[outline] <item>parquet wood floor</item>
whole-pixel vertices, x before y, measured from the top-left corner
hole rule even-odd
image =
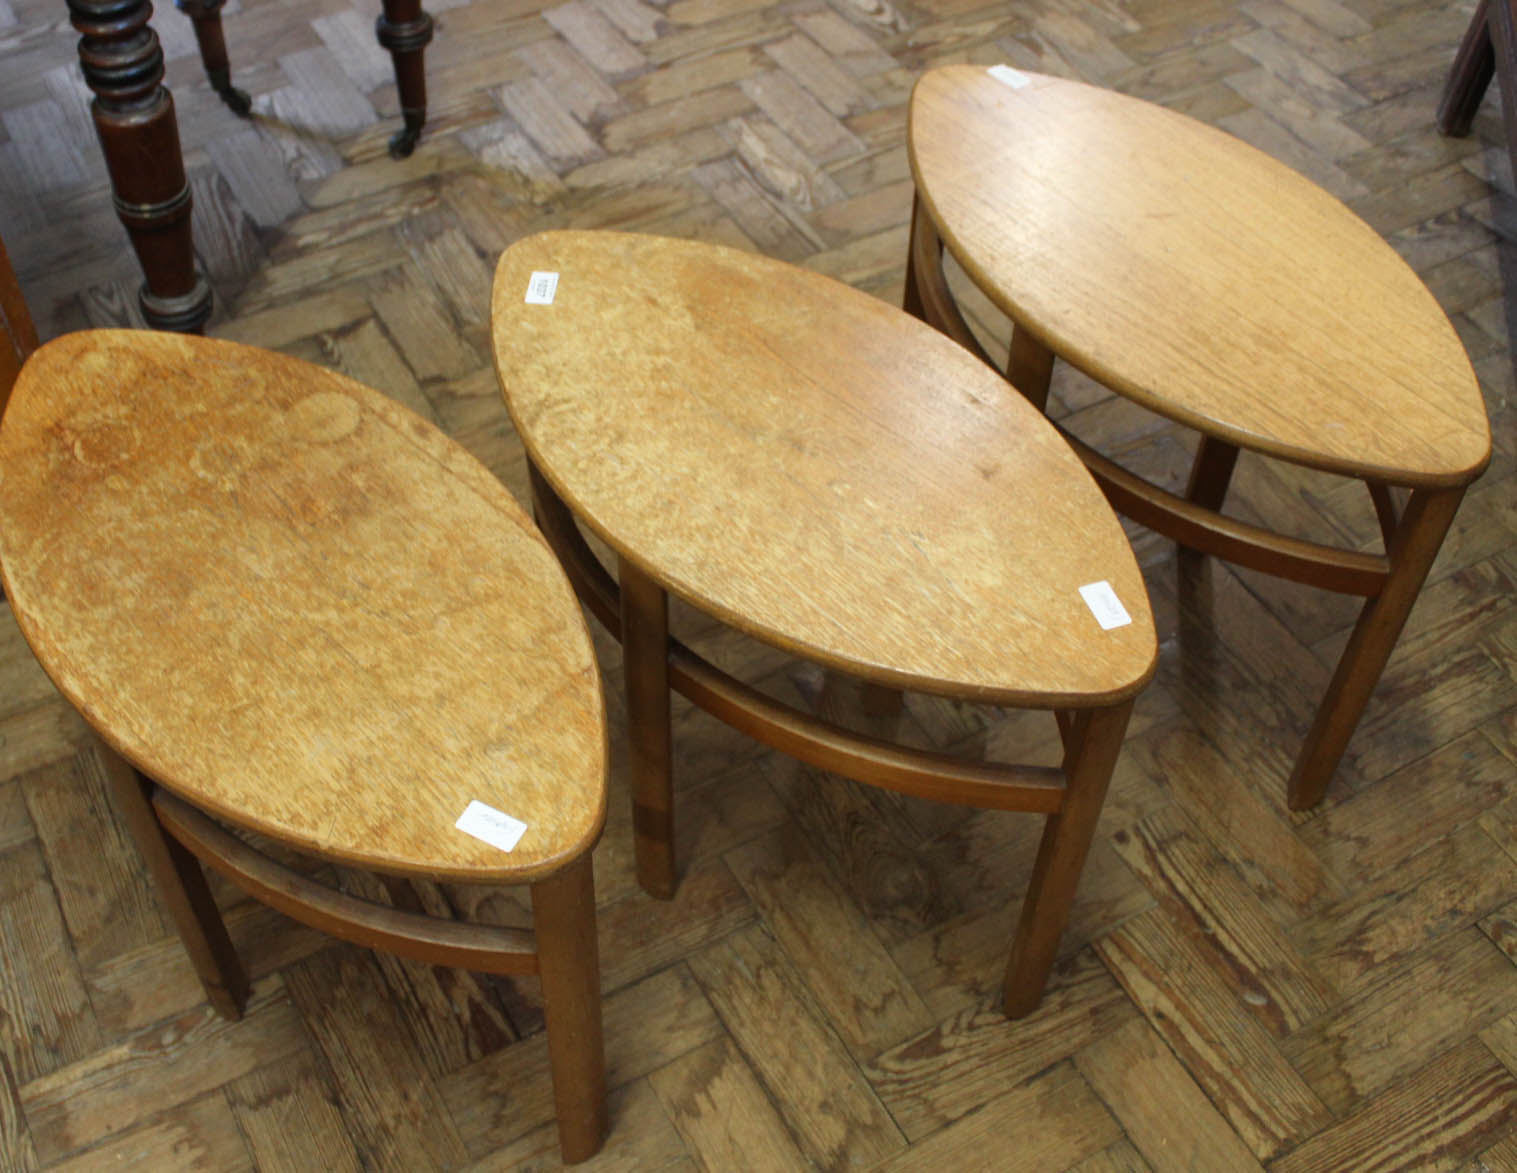
[[[1496,457],[1468,500],[1325,805],[1304,816],[1283,809],[1284,779],[1352,616],[1351,603],[1193,558],[1135,531],[1161,627],[1162,668],[1139,706],[1052,988],[1035,1016],[1008,1024],[993,999],[1038,820],[914,803],[801,768],[682,708],[676,729],[684,884],[670,905],[635,889],[620,755],[597,868],[613,1131],[597,1169],[1517,1169],[1517,445],[1512,345],[1517,214],[1494,95],[1466,141],[1438,137],[1432,110],[1471,2],[1375,0],[432,0],[431,124],[414,158],[396,164],[383,153],[397,106],[367,0],[233,0],[227,21],[237,79],[256,96],[256,119],[239,122],[209,93],[180,14],[158,13],[195,193],[198,242],[219,301],[212,331],[341,367],[439,422],[521,492],[523,463],[487,363],[485,316],[492,259],[511,239],[549,225],[600,226],[704,237],[807,264],[893,301],[901,287],[910,193],[902,136],[909,84],[929,64],[968,60],[1071,74],[1178,107],[1273,152],[1349,202],[1424,275],[1461,332],[1489,398]],[[257,981],[246,1019],[226,1024],[206,1006],[104,793],[81,727],[36,667],[6,614],[0,631],[0,1168],[541,1169],[557,1164],[536,987],[399,962],[329,942],[223,891]],[[60,0],[0,0],[0,225],[43,333],[134,320],[135,267],[111,211]],[[1377,536],[1372,507],[1356,486],[1243,458],[1231,501],[1238,514],[1368,547]],[[1183,477],[1189,440],[1078,380],[1060,377],[1058,411],[1127,464],[1158,477]],[[1053,722],[913,696],[894,724],[906,739],[990,755],[1053,754]],[[866,724],[884,721],[847,683],[681,616],[711,655],[788,697]],[[526,916],[520,892],[421,890],[344,875],[353,889],[507,921]],[[602,640],[615,723],[618,657]]]

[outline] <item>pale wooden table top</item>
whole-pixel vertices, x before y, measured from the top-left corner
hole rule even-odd
[[[1023,85],[1007,85],[980,67],[961,65],[929,71],[917,83],[909,108],[909,151],[917,189],[949,249],[988,297],[1058,355],[1113,389],[1160,414],[1242,446],[1332,471],[1427,487],[1466,483],[1485,465],[1491,445],[1482,396],[1463,348],[1433,295],[1379,235],[1338,201],[1276,160],[1220,131],[1161,107],[1086,85],[1018,71]]]
[[[1152,673],[1157,648],[1145,590],[1124,533],[1090,477],[1050,425],[996,374],[943,336],[893,307],[817,274],[756,256],[692,242],[612,233],[553,232],[516,242],[497,268],[493,316],[496,361],[509,408],[534,461],[572,509],[607,543],[677,595],[750,635],[867,679],[1006,703],[1091,705],[1134,694]],[[1133,618],[1130,625],[1102,631],[1077,589],[1106,579]],[[533,271],[559,273],[553,304],[524,304]]]
[[[0,432],[0,553],[6,590],[26,637],[54,682],[102,736],[159,783],[199,806],[310,852],[383,870],[473,879],[529,879],[552,871],[592,846],[604,821],[605,730],[597,669],[582,614],[558,565],[528,517],[489,472],[432,426],[358,383],[295,359],[229,343],[140,330],[68,334],[37,352],[23,372]],[[476,798],[529,825],[510,855],[454,828],[456,818]]]

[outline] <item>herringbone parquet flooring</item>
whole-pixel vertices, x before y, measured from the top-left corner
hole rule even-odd
[[[1348,201],[1422,273],[1457,325],[1488,394],[1497,451],[1469,498],[1325,805],[1303,816],[1283,809],[1284,778],[1353,614],[1348,602],[1195,559],[1134,530],[1161,626],[1161,673],[1140,702],[1053,986],[1036,1015],[1008,1024],[993,999],[1039,821],[914,802],[816,774],[680,708],[677,725],[683,886],[669,905],[636,890],[618,749],[610,826],[596,857],[614,1131],[596,1167],[751,1169],[1517,1169],[1517,494],[1509,285],[1517,217],[1494,97],[1466,141],[1439,138],[1432,110],[1471,3],[1355,0],[432,0],[431,124],[415,157],[397,164],[383,154],[397,103],[366,0],[233,0],[226,20],[237,77],[257,98],[253,122],[234,119],[206,88],[183,17],[159,12],[194,191],[199,249],[219,299],[212,331],[341,367],[442,424],[521,493],[523,464],[488,364],[485,315],[493,256],[515,237],[548,226],[606,227],[714,239],[809,265],[892,300],[899,296],[910,205],[903,103],[922,68],[963,59],[1069,74],[1178,107],[1263,147]],[[0,1167],[538,1169],[557,1163],[536,988],[382,958],[320,938],[224,890],[231,924],[258,977],[248,1015],[230,1024],[210,1012],[110,807],[80,722],[53,693],[6,616],[0,633]],[[0,225],[43,333],[134,320],[135,267],[110,207],[60,0],[0,0]],[[1279,527],[1369,546],[1377,527],[1361,489],[1244,457],[1230,508]],[[1159,478],[1183,476],[1189,438],[1061,375],[1058,411],[1126,463]],[[911,696],[897,732],[910,740],[995,756],[1054,751],[1053,722]],[[874,719],[849,685],[683,617],[711,655],[784,696],[860,722]],[[520,893],[391,890],[393,899],[445,900],[474,917],[525,918]],[[616,650],[603,640],[613,722],[618,721]]]

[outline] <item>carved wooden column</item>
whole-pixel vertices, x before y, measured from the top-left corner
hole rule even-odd
[[[127,231],[146,278],[138,296],[148,324],[160,329],[198,333],[211,313],[211,290],[195,270],[190,218],[191,195],[185,174],[172,97],[163,85],[163,56],[158,37],[149,24],[153,6],[146,0],[67,0],[72,23],[81,34],[79,54],[85,80],[96,96],[91,109],[112,185],[117,212]]]

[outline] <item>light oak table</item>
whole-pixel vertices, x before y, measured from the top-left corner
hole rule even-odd
[[[98,734],[113,790],[213,1004],[230,1017],[240,1013],[248,988],[196,856],[277,910],[347,940],[436,964],[541,976],[562,1153],[574,1162],[599,1148],[606,1124],[591,854],[604,822],[605,731],[597,667],[583,618],[560,568],[528,517],[487,470],[436,429],[374,391],[311,364],[235,344],[141,330],[71,333],[39,349],[22,370],[0,431],[0,569],[21,630],[53,682]],[[315,859],[428,880],[531,885],[534,931],[464,923],[400,911],[333,890],[277,863],[236,832],[255,832]],[[514,846],[492,840],[502,820],[485,816],[485,840],[454,825],[476,801],[526,824]]]
[[[1130,473],[1073,437],[1068,437],[1117,509],[1186,546],[1273,575],[1367,598],[1289,781],[1289,804],[1302,809],[1321,800],[1467,488],[1488,463],[1490,434],[1480,389],[1452,326],[1424,285],[1377,233],[1331,196],[1255,148],[1175,112],[1086,85],[1000,67],[949,66],[919,78],[909,106],[908,149],[916,191],[905,306],[989,361],[956,305],[943,273],[944,246],[973,282],[1014,323],[1007,377],[1034,405],[1045,408],[1055,356],[1140,406],[1201,433],[1185,494],[1172,494]],[[1220,513],[1240,449],[1366,482],[1382,528],[1385,554],[1345,550],[1287,537]]]
[[[1005,1007],[1014,1017],[1034,1009],[1043,990],[1135,697],[1154,671],[1157,645],[1144,586],[1123,531],[1092,480],[1042,416],[960,347],[895,308],[821,276],[771,260],[699,243],[612,233],[554,231],[515,243],[498,262],[493,307],[494,351],[506,402],[531,458],[538,518],[587,604],[624,646],[637,861],[641,884],[657,897],[675,890],[669,687],[738,729],[817,767],[920,797],[1049,816],[1006,973]],[[668,636],[669,593],[749,636],[866,682],[995,704],[1056,710],[1066,749],[1061,767],[969,761],[859,737],[781,704],[719,670]],[[1104,629],[1080,590],[1103,582],[1129,621]],[[593,556],[575,518],[615,551],[619,585]]]

